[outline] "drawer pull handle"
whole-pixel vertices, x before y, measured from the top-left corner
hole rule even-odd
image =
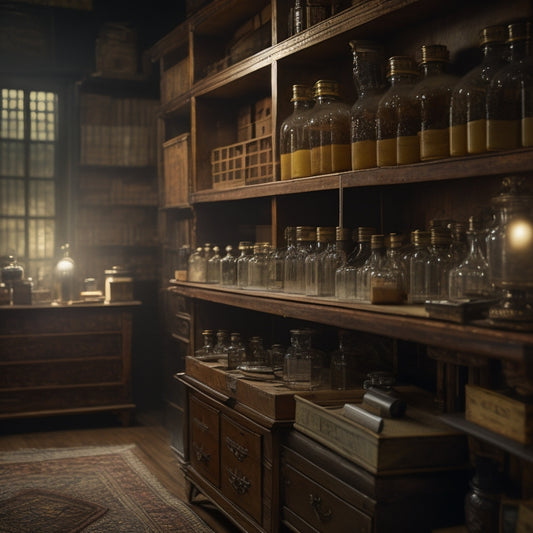
[[[243,495],[247,493],[251,487],[251,483],[242,473],[241,475],[238,471],[234,471],[228,467],[229,478],[229,482],[237,494]]]
[[[206,432],[209,430],[209,426],[208,426],[199,420],[198,418],[194,417],[193,420],[193,422],[201,431]]]
[[[309,502],[312,507],[314,512],[316,516],[320,522],[326,522],[330,521],[333,515],[331,508],[329,508],[326,510],[322,509],[322,502],[320,496],[316,496],[310,493],[309,498]]]
[[[242,462],[248,455],[248,449],[242,446],[229,437],[226,437],[226,443],[227,447],[231,452],[237,459],[238,461]]]
[[[198,462],[202,462],[206,464],[206,465],[209,463],[211,455],[203,451],[203,446],[193,443],[192,446],[194,450],[195,456]]]

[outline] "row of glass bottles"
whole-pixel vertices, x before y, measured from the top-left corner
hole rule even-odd
[[[382,49],[377,43],[365,41],[350,41],[353,57],[353,75],[358,98],[351,108],[340,99],[338,83],[331,80],[318,80],[312,89],[301,85],[293,85],[293,113],[281,124],[280,135],[281,179],[289,179],[348,170],[366,169],[378,166],[399,165],[441,158],[499,150],[533,146],[533,57],[531,49],[531,22],[523,21],[503,26],[486,27],[480,33],[480,46],[483,58],[481,63],[461,79],[446,71],[450,53],[444,44],[426,45],[421,46],[419,65],[409,56],[391,56],[387,63],[387,73],[384,77]]]

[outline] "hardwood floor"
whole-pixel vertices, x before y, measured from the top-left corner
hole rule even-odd
[[[107,445],[136,444],[141,451],[143,460],[150,470],[169,491],[183,501],[187,501],[188,488],[180,468],[178,459],[170,446],[170,436],[163,424],[163,416],[158,411],[136,413],[134,422],[128,427],[121,426],[117,418],[111,415],[99,415],[68,417],[53,417],[42,419],[7,421],[0,422],[0,452],[32,448],[48,448]],[[192,509],[217,533],[233,533],[240,531],[206,500],[191,505]]]

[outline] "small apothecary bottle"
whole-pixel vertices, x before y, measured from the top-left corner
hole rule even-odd
[[[322,355],[320,351],[313,349],[311,344],[312,334],[312,330],[302,329],[295,329],[290,331],[290,345],[285,356],[284,362],[283,377],[286,384],[289,388],[300,390],[311,390],[320,386],[322,374]]]
[[[246,288],[249,282],[248,263],[253,254],[253,244],[248,241],[240,241],[238,247],[240,254],[236,261],[237,280],[237,284],[238,288]]]
[[[192,282],[201,282],[205,283],[207,278],[207,260],[204,254],[204,251],[202,247],[197,247],[195,251],[189,256],[188,263],[188,280]]]
[[[214,330],[206,329],[202,331],[203,346],[199,349],[195,351],[195,356],[199,359],[207,359],[211,358],[214,353]]]
[[[220,261],[220,285],[227,287],[235,287],[237,282],[236,262],[236,258],[232,254],[233,249],[231,245],[227,245],[225,248],[226,254]]]

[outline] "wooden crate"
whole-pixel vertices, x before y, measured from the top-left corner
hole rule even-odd
[[[246,142],[246,149],[245,147],[246,156],[245,165],[246,163],[245,184],[265,183],[273,180],[272,142],[272,135],[260,137]]]
[[[165,207],[189,205],[189,193],[191,189],[190,150],[190,136],[188,132],[167,141],[163,145],[164,175],[165,201]]]
[[[187,92],[190,88],[189,71],[189,59],[185,58],[170,67],[161,74],[160,91],[161,89],[161,101],[164,103]]]
[[[211,154],[212,174],[212,183],[214,189],[223,189],[241,186],[245,184],[245,143],[237,143],[230,145],[224,146],[213,149]]]

